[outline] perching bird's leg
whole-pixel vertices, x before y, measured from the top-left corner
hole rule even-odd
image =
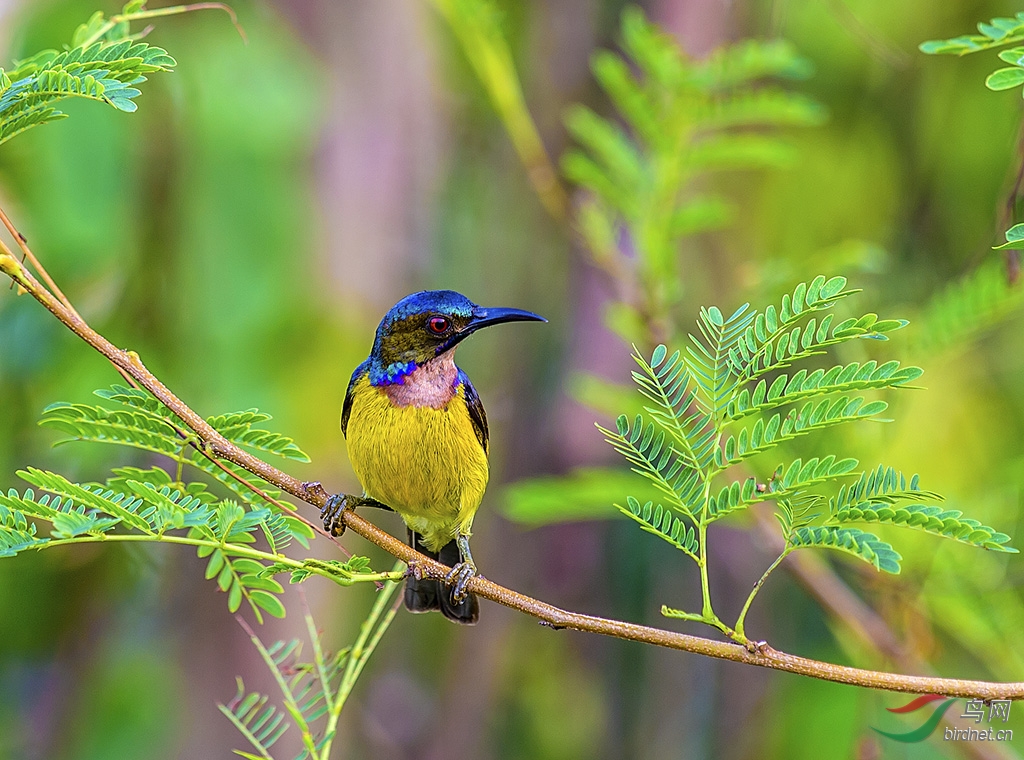
[[[344,534],[345,526],[342,516],[344,511],[351,510],[361,506],[370,506],[392,511],[392,508],[369,497],[346,494],[335,494],[330,496],[321,511],[321,518],[326,531],[337,538]]]
[[[460,533],[455,539],[460,553],[461,561],[452,568],[445,578],[445,582],[452,586],[451,598],[454,603],[460,603],[468,594],[466,587],[470,579],[477,575],[477,569],[470,552],[468,535]]]

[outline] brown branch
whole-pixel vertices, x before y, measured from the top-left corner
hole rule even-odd
[[[215,457],[210,455],[204,446],[198,444],[183,428],[169,421],[168,423],[179,437],[227,475],[250,490],[266,502],[275,506],[282,511],[306,523],[322,535],[330,539],[334,538],[318,524],[309,521],[287,505],[277,500],[227,467]],[[23,261],[28,260],[49,288],[51,292],[70,314],[81,320],[81,317],[38,259],[34,255],[28,246],[26,237],[18,231],[2,208],[0,208],[0,220],[15,240],[23,253]],[[112,362],[113,366],[132,387],[139,388],[137,381],[122,367]],[[338,544],[340,550],[350,559],[351,553],[343,546]],[[12,256],[9,249],[0,242],[0,250]]]
[[[984,699],[1024,699],[1024,683],[1002,683],[905,675],[853,668],[787,654],[762,643],[748,649],[736,644],[615,620],[567,611],[503,587],[481,577],[470,580],[468,589],[482,597],[528,614],[556,629],[565,628],[610,636],[813,677],[834,682],[906,693],[934,693],[952,697],[968,697]],[[318,508],[324,507],[328,495],[318,483],[303,483],[234,445],[179,399],[157,378],[148,371],[136,353],[118,348],[92,329],[76,314],[65,306],[34,278],[30,272],[7,250],[0,252],[0,271],[9,276],[71,330],[118,367],[123,369],[174,413],[193,432],[212,455],[234,463],[282,490]],[[451,569],[421,554],[351,511],[343,512],[344,523],[349,529],[432,578],[442,579]]]
[[[77,313],[71,303],[52,279],[49,274],[41,264],[28,246],[27,238],[18,231],[4,211],[0,208],[0,220],[14,239],[23,254],[23,260],[27,259],[40,275],[51,291],[66,308],[77,316]],[[11,253],[4,245],[2,249],[6,252]]]
[[[787,558],[785,567],[828,613],[862,642],[899,668],[931,675],[932,669],[927,661],[905,646],[883,617],[857,595],[819,554],[808,552],[794,552]],[[959,742],[958,747],[964,756],[976,760],[1007,760],[1017,756],[994,742]],[[760,536],[774,554],[783,551],[784,543],[777,524],[765,512],[756,512],[755,518]],[[942,723],[958,728],[970,728],[974,724],[955,714],[946,714]]]

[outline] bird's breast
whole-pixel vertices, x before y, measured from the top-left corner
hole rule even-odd
[[[461,384],[453,385],[446,401],[442,388],[425,383],[402,386],[375,387],[364,377],[352,390],[352,406],[347,428],[346,441],[352,466],[367,495],[394,508],[414,530],[426,535],[436,532],[442,545],[460,529],[467,530],[482,499],[488,479],[487,457],[476,435],[465,400],[465,389]]]
[[[398,407],[429,407],[435,409],[444,409],[456,395],[458,386],[458,369],[454,362],[453,352],[447,352],[441,356],[416,368],[402,377],[400,382],[386,384],[379,386],[382,392]]]

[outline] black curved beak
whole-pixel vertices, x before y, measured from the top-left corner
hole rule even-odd
[[[439,353],[450,349],[479,329],[502,323],[518,321],[529,321],[548,322],[545,318],[537,314],[527,311],[513,308],[493,307],[474,307],[471,320],[466,327],[454,335],[439,349]]]
[[[471,333],[481,328],[502,323],[516,321],[531,321],[548,322],[545,318],[534,313],[520,309],[495,307],[488,308],[476,306],[473,310],[473,316],[471,322],[462,332]]]

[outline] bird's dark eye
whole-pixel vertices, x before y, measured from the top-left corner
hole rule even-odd
[[[428,324],[428,328],[433,334],[440,335],[445,333],[449,328],[449,321],[447,318],[440,316],[436,316],[429,319]]]

